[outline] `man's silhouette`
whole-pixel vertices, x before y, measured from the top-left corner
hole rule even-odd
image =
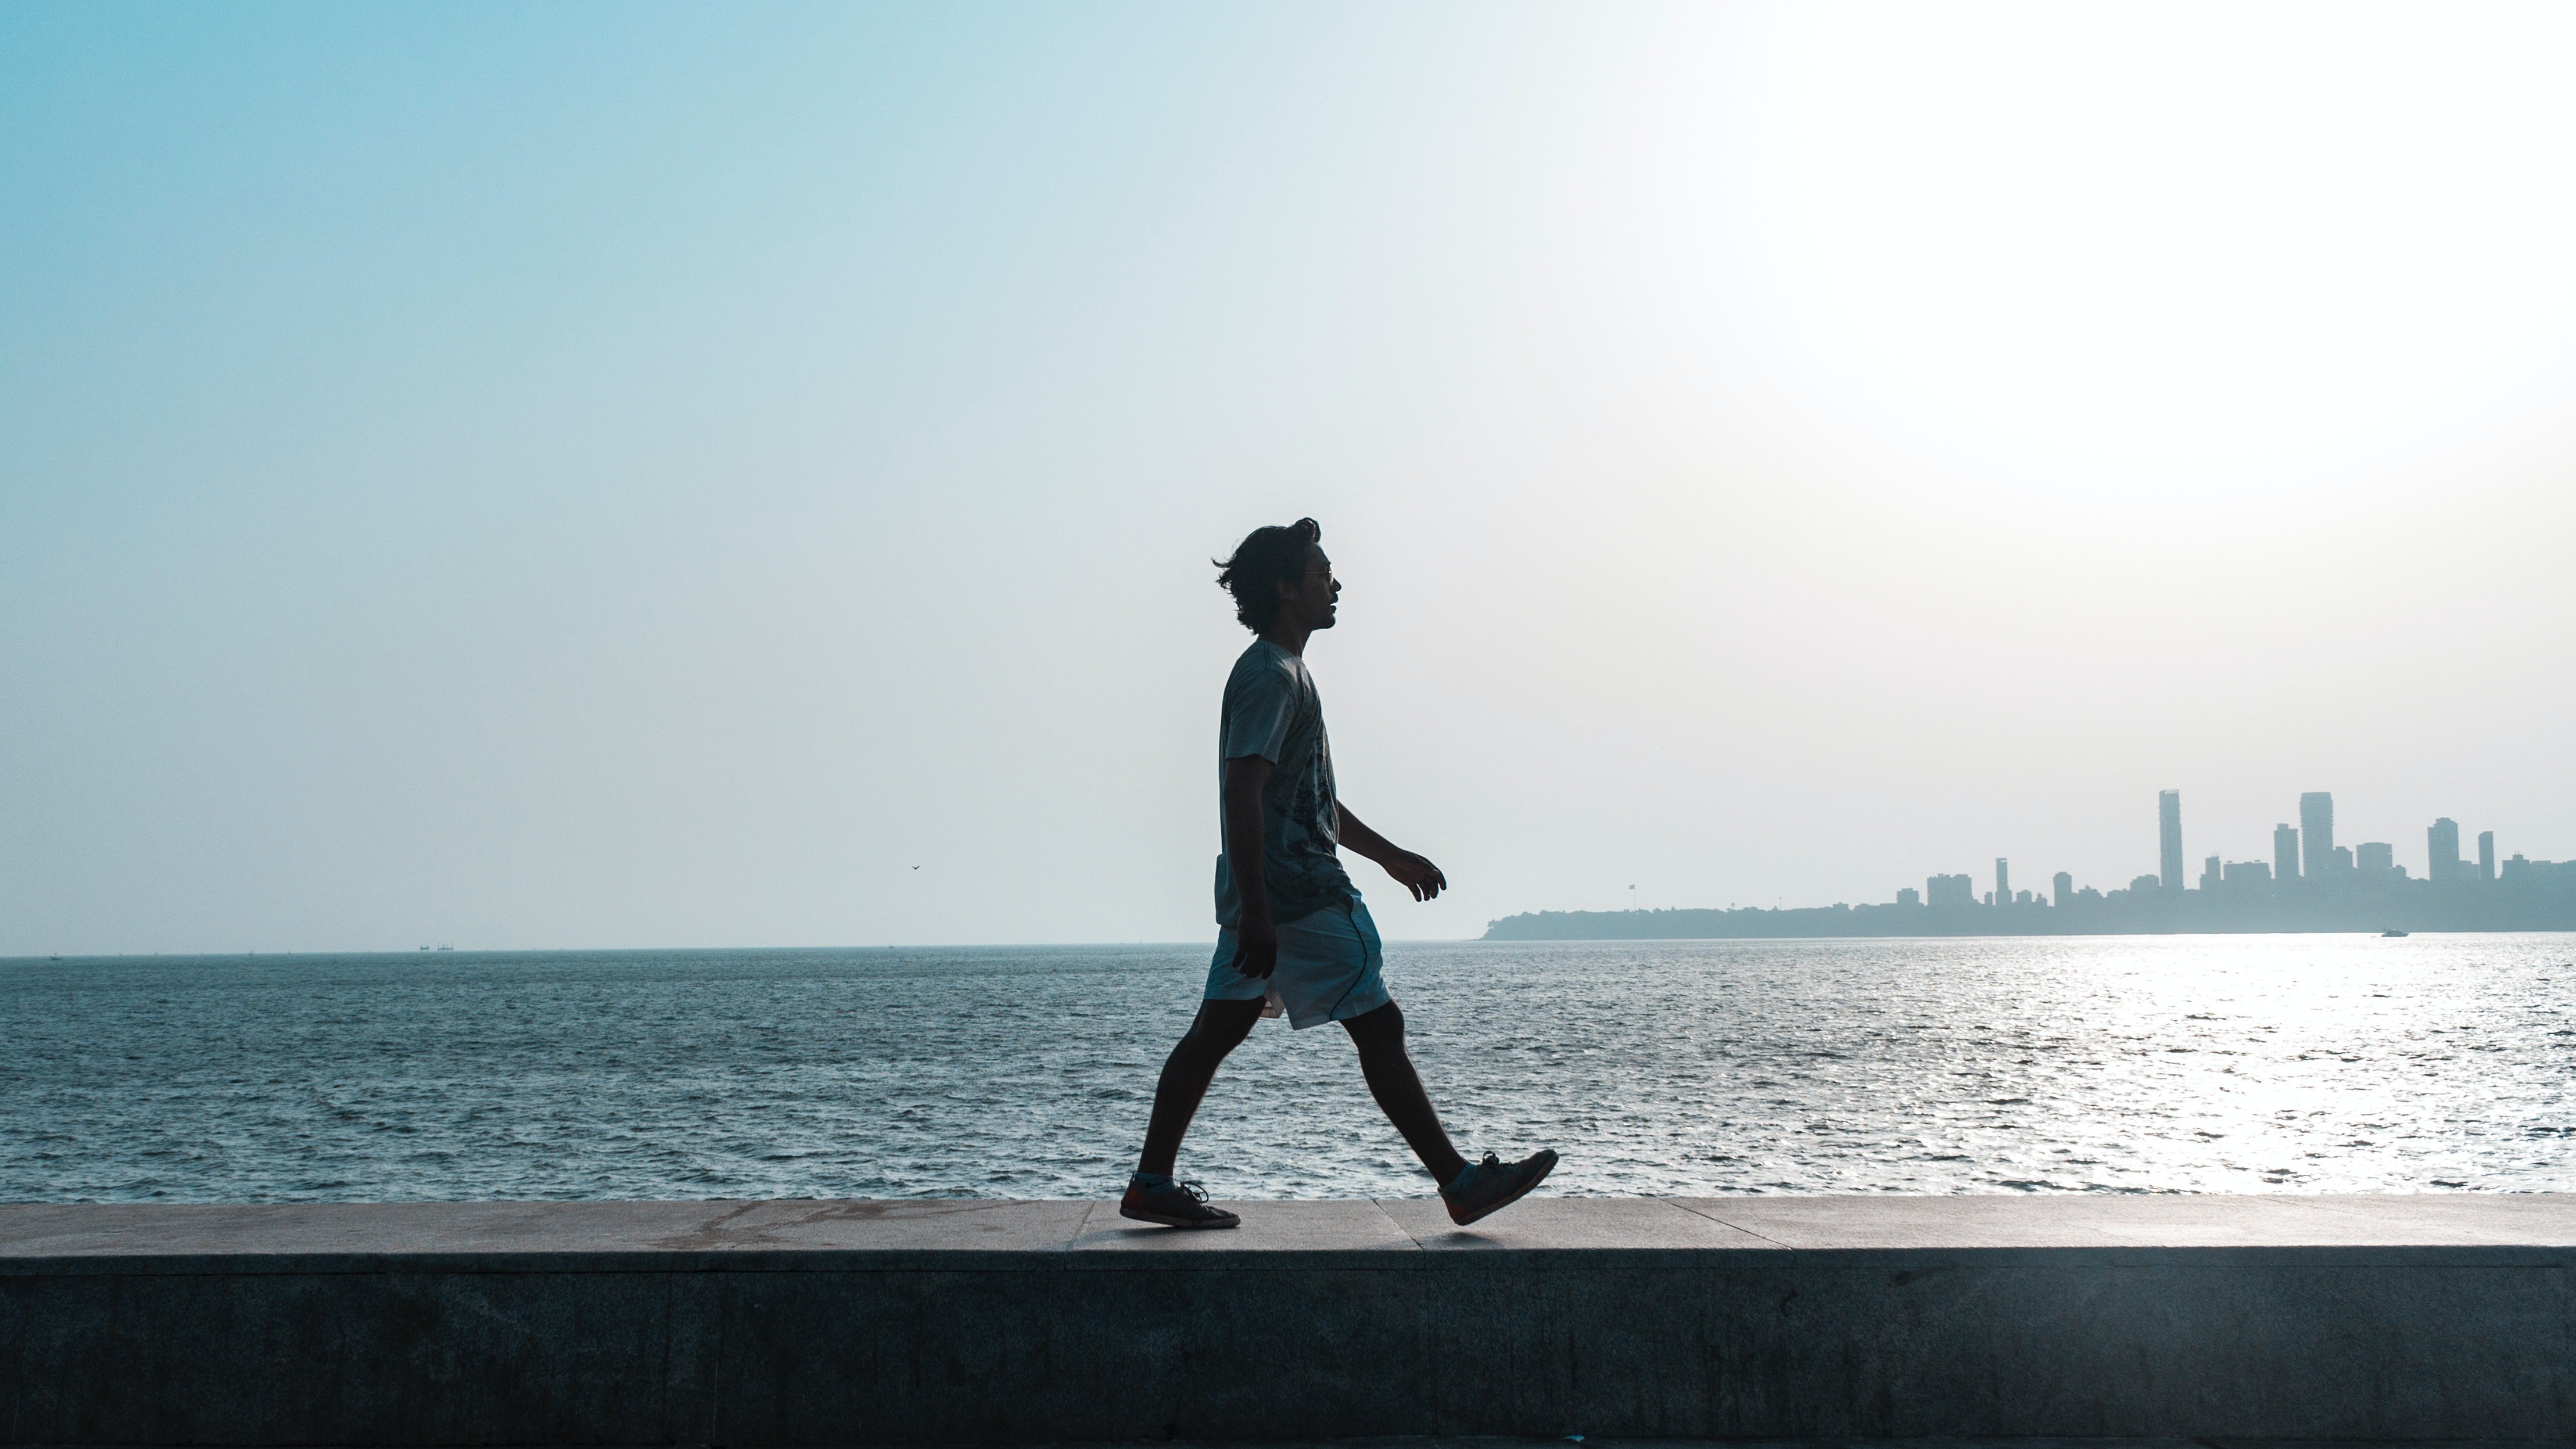
[[[1338,800],[1318,695],[1302,655],[1311,634],[1334,626],[1339,589],[1312,518],[1256,530],[1220,566],[1219,581],[1236,599],[1238,619],[1259,636],[1237,661],[1225,688],[1220,743],[1223,850],[1215,872],[1218,939],[1199,1014],[1162,1069],[1144,1148],[1120,1208],[1125,1217],[1177,1227],[1231,1228],[1238,1216],[1207,1205],[1205,1192],[1172,1176],[1180,1143],[1220,1063],[1263,1015],[1286,1014],[1293,1029],[1339,1020],[1357,1047],[1363,1074],[1377,1102],[1436,1180],[1454,1222],[1470,1223],[1515,1201],[1544,1179],[1558,1158],[1549,1150],[1508,1165],[1491,1154],[1472,1166],[1452,1147],[1405,1048],[1403,1016],[1382,982],[1379,935],[1336,853],[1342,845],[1377,863],[1419,900],[1432,900],[1447,884],[1437,865],[1380,837]]]

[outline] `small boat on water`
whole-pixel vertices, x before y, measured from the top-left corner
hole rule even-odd
[[[2381,933],[2381,938],[2401,938],[2409,936],[2410,932],[2403,930],[2386,930]]]

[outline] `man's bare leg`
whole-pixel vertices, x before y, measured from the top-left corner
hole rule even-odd
[[[1223,1059],[1246,1038],[1260,1018],[1262,1000],[1246,1001],[1203,1000],[1196,1018],[1162,1068],[1137,1172],[1168,1177],[1173,1173],[1178,1149]]]
[[[1404,1020],[1397,1005],[1392,1002],[1343,1022],[1358,1052],[1363,1073],[1375,1100],[1437,1182],[1445,1188],[1469,1166],[1448,1138],[1405,1047]]]

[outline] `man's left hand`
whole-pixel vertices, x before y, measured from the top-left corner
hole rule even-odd
[[[1411,891],[1416,901],[1429,901],[1437,896],[1447,883],[1441,870],[1426,857],[1407,851],[1399,851],[1381,863],[1390,876]]]

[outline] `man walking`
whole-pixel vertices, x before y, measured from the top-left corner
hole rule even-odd
[[[1434,899],[1447,881],[1432,861],[1387,842],[1338,800],[1318,694],[1302,656],[1311,633],[1334,626],[1339,589],[1312,518],[1256,529],[1222,565],[1218,581],[1236,599],[1238,619],[1259,636],[1237,661],[1225,689],[1220,742],[1223,851],[1216,868],[1218,939],[1198,1016],[1163,1066],[1140,1162],[1121,1203],[1123,1217],[1185,1228],[1232,1228],[1239,1217],[1208,1205],[1197,1184],[1173,1178],[1178,1147],[1221,1062],[1262,1016],[1286,1014],[1294,1030],[1338,1020],[1350,1034],[1373,1097],[1436,1181],[1454,1222],[1469,1224],[1519,1199],[1546,1177],[1558,1159],[1552,1150],[1507,1165],[1491,1154],[1471,1165],[1452,1146],[1405,1050],[1403,1016],[1381,980],[1380,940],[1357,890],[1342,869],[1336,846],[1346,846],[1380,865],[1418,900]]]

